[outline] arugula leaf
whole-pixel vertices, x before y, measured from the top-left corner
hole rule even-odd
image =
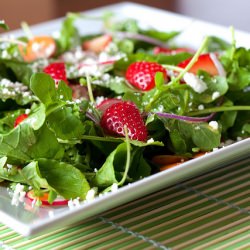
[[[20,172],[16,166],[12,166],[8,167],[7,164],[7,160],[8,160],[6,156],[0,158],[0,183],[2,179],[3,180],[6,180],[14,182],[23,183],[25,183],[25,180],[21,174],[20,176]]]
[[[33,92],[40,100],[45,106],[48,106],[53,103],[57,103],[58,99],[58,97],[55,86],[55,82],[48,74],[42,73],[37,73],[33,75],[32,76],[30,80],[30,88]]]
[[[33,189],[40,190],[40,188],[48,188],[48,184],[46,179],[42,178],[40,173],[39,170],[37,162],[33,161],[32,161],[21,170],[21,175],[24,179],[26,184],[33,187]]]
[[[114,183],[118,183],[120,181],[118,180],[117,179],[116,172],[123,172],[124,170],[126,160],[127,148],[126,143],[122,143],[117,146],[117,147],[107,158],[105,162],[102,166],[97,172],[96,175],[93,180],[93,185],[100,187],[106,187],[110,186]]]
[[[212,129],[207,123],[193,123],[177,120],[171,120],[159,118],[163,121],[165,127],[169,132],[169,133],[174,152],[178,154],[182,154],[188,152],[192,152],[192,148],[198,148],[203,151],[209,151],[219,146],[220,144],[220,131]]]
[[[79,170],[70,164],[64,162],[60,162],[55,160],[47,159],[38,159],[38,165],[42,178],[45,178],[50,186],[59,194],[66,199],[73,199],[78,197],[82,199],[86,197],[87,192],[89,191],[90,187],[83,173]]]
[[[6,24],[4,20],[0,20],[0,28],[4,29],[5,31],[8,30],[9,30],[9,26]]]
[[[78,106],[73,103],[69,103],[72,99],[72,91],[65,83],[61,81],[56,89],[54,80],[48,75],[43,73],[37,73],[32,76],[31,81],[30,87],[31,89],[46,107],[46,120],[50,129],[55,133],[57,137],[63,140],[79,140],[80,136],[84,133],[84,127],[81,120],[79,115],[80,111]],[[60,126],[57,125],[60,124]]]
[[[141,34],[146,35],[153,38],[157,39],[161,41],[166,42],[180,34],[180,32],[176,31],[166,32],[160,31],[153,29],[149,29],[147,30],[141,30],[140,32]]]
[[[45,125],[35,132],[26,120],[18,126],[9,133],[4,135],[0,135],[0,156],[7,156],[10,164],[22,165],[27,162],[31,161],[31,160],[44,157],[54,159],[60,159],[63,157],[64,151],[63,147],[58,142],[53,133]]]
[[[31,68],[28,64],[24,62],[20,62],[15,60],[5,59],[0,58],[0,65],[3,64],[9,69],[12,71],[12,77],[14,74],[15,78],[14,81],[18,81],[28,86],[30,81],[30,78],[32,74],[33,73]]]
[[[81,17],[80,14],[73,13],[69,13],[66,17],[62,24],[62,26],[60,32],[60,36],[58,40],[57,39],[58,47],[58,54],[60,54],[77,46],[78,45],[80,45],[81,41],[80,35],[78,30],[75,26],[75,21]]]
[[[214,36],[209,36],[208,39],[206,51],[209,52],[213,52],[224,51],[230,49],[231,45],[229,43],[222,39],[218,37]]]

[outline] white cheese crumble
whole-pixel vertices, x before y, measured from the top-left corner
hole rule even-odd
[[[111,187],[111,192],[116,192],[118,189],[118,184],[117,183],[113,183]]]
[[[153,143],[155,141],[153,140],[155,139],[151,138],[147,140],[147,143]]]
[[[68,202],[68,206],[70,210],[80,206],[79,198],[80,199],[79,197],[78,197],[74,199],[70,199]]]
[[[204,106],[205,105],[201,104],[198,106],[198,110],[204,110]]]
[[[189,85],[194,91],[198,93],[202,93],[208,88],[205,82],[203,81],[198,77],[194,74],[192,73],[186,72],[188,73],[185,73],[183,78],[187,85]]]
[[[214,92],[213,92],[212,96],[212,100],[213,100],[217,99],[220,95],[220,92],[216,91]]]
[[[217,121],[210,121],[209,124],[210,127],[215,130],[218,130],[218,125]]]
[[[91,201],[94,200],[96,194],[96,190],[92,188],[93,189],[90,189],[87,193],[85,200],[87,201]]]
[[[24,196],[25,198],[26,192],[24,190],[24,186],[19,183],[18,183],[15,188],[12,199],[11,204],[17,206],[19,205],[19,202],[23,202],[24,200]]]

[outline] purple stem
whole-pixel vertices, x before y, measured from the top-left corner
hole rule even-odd
[[[146,42],[160,47],[166,48],[168,46],[165,43],[151,37],[140,34],[128,32],[116,32],[115,34],[113,33],[107,33],[113,35],[114,35],[120,38],[125,38],[138,40]]]
[[[174,114],[166,113],[156,112],[155,114],[161,117],[173,119],[188,121],[193,122],[206,122],[210,120],[214,117],[215,113],[211,113],[209,116],[201,117],[195,117],[183,116]]]
[[[97,117],[92,113],[87,111],[86,114],[87,117],[91,120],[97,125],[99,125],[100,122],[98,118],[97,120]]]

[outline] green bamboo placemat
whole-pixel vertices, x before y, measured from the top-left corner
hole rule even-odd
[[[77,224],[35,237],[25,238],[0,223],[0,249],[37,249],[41,250],[52,249],[134,249],[209,249],[250,249],[250,214],[249,209],[250,203],[249,194],[250,160],[247,159],[196,177],[147,196],[83,221]]]

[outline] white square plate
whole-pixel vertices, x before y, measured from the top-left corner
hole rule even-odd
[[[84,219],[147,194],[151,193],[189,177],[208,171],[212,169],[248,156],[250,152],[250,139],[246,139],[206,155],[200,158],[186,162],[179,166],[154,175],[127,186],[121,188],[116,192],[97,198],[92,202],[83,204],[71,210],[67,207],[62,207],[58,208],[52,207],[33,208],[28,202],[26,204],[20,203],[18,207],[11,205],[11,198],[6,188],[0,186],[0,221],[21,234],[27,236],[39,233],[59,227],[65,226]],[[178,30],[183,31],[176,41],[178,43],[195,48],[199,46],[205,35],[216,35],[230,42],[231,34],[228,28],[193,19],[165,11],[137,4],[125,2],[85,12],[86,14],[98,16],[102,14],[106,9],[115,13],[120,17],[129,18],[137,18],[142,24],[154,27],[160,30]],[[32,26],[32,31],[36,34],[49,34],[59,29],[62,19],[58,19],[53,21]],[[81,24],[83,33],[94,33],[100,31],[101,27],[100,22],[84,20]],[[249,47],[250,34],[238,31],[236,33],[237,46]],[[11,33],[18,36],[22,34],[20,30]]]

